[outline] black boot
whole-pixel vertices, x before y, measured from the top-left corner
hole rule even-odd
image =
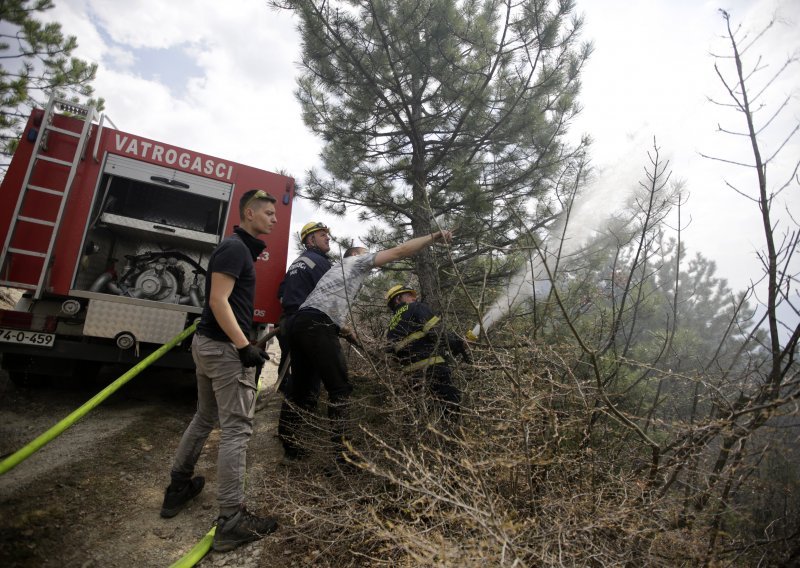
[[[254,515],[243,506],[236,513],[226,517],[219,517],[212,545],[214,550],[220,552],[230,551],[242,544],[257,540],[277,529],[277,519],[270,517],[261,517]]]
[[[160,513],[161,517],[166,518],[174,517],[187,503],[201,492],[205,483],[205,479],[201,476],[197,476],[187,482],[181,483],[172,482],[166,489],[164,499]]]

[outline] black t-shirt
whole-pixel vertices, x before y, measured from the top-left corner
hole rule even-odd
[[[237,226],[233,234],[222,241],[209,258],[205,288],[205,301],[202,314],[197,330],[198,334],[220,341],[227,341],[231,340],[220,327],[209,305],[211,282],[211,275],[215,272],[227,274],[237,279],[228,300],[236,320],[246,337],[249,337],[253,318],[256,277],[254,262],[265,247],[264,243]]]

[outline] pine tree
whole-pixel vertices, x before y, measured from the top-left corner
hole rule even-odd
[[[458,227],[459,238],[452,260],[463,269],[486,253],[513,243],[520,233],[520,222],[533,216],[541,224],[552,217],[555,192],[568,165],[583,153],[585,139],[572,149],[563,141],[571,118],[578,112],[579,72],[592,47],[578,42],[581,20],[573,15],[573,1],[526,0],[513,2],[490,0],[369,0],[349,1],[281,0],[271,4],[293,10],[300,18],[303,69],[297,93],[306,123],[324,142],[322,158],[326,173],[311,171],[306,182],[307,197],[329,211],[341,214],[348,207],[359,207],[361,220],[380,221],[367,238],[382,247],[445,227]],[[442,294],[432,250],[413,259],[423,296],[436,307]]]
[[[43,106],[49,94],[54,93],[61,97],[69,96],[77,102],[78,96],[89,97],[94,93],[90,83],[95,77],[98,66],[71,56],[78,43],[75,36],[64,36],[59,23],[42,23],[34,16],[54,7],[53,0],[3,0],[0,4],[0,22],[2,29],[0,36],[0,138],[0,153],[10,156],[16,148],[23,124],[33,106]],[[102,99],[98,106],[102,109]]]

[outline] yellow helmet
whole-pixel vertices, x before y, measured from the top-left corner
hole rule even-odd
[[[306,237],[311,234],[317,231],[324,230],[330,232],[329,228],[324,223],[312,221],[304,225],[301,230],[300,235],[301,242],[304,242]]]
[[[417,294],[416,290],[411,287],[407,285],[395,285],[389,289],[386,293],[385,298],[389,307],[391,307],[393,299],[400,295],[404,293],[412,293],[416,299]]]

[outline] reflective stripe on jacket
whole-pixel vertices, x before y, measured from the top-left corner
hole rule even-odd
[[[400,361],[404,365],[403,371],[409,373],[423,369],[435,364],[441,364],[446,362],[439,352],[442,342],[446,342],[446,338],[440,338],[434,327],[441,321],[439,317],[433,314],[429,307],[420,302],[412,302],[398,306],[390,321],[386,339],[391,343],[391,351],[395,353]]]
[[[439,316],[434,316],[423,324],[422,328],[418,331],[413,332],[404,338],[398,341],[393,345],[393,349],[395,352],[399,352],[413,342],[424,338],[427,334],[440,320]]]
[[[421,360],[406,366],[402,368],[402,373],[413,373],[413,372],[425,369],[430,366],[438,364],[442,364],[446,362],[443,357],[438,355],[425,359]]]

